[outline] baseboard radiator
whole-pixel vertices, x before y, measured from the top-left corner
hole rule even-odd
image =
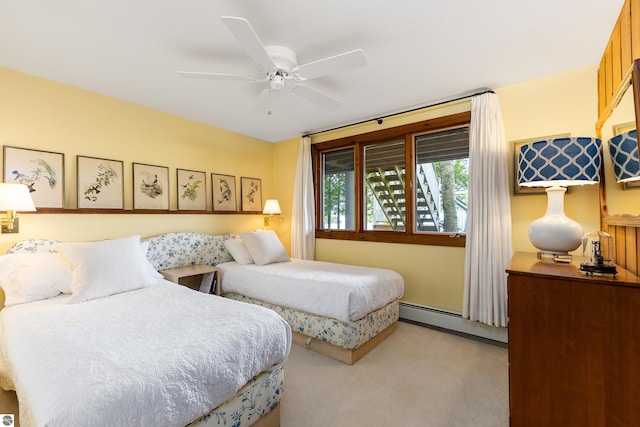
[[[508,342],[507,328],[502,328],[494,327],[478,322],[471,321],[462,318],[461,314],[405,302],[400,302],[400,318],[437,327],[475,336],[504,343]]]

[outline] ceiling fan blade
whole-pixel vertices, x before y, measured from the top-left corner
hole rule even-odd
[[[309,80],[327,75],[341,72],[350,69],[366,65],[367,63],[366,57],[362,49],[358,49],[305,64],[299,66],[293,69],[291,73],[302,79]]]
[[[178,74],[183,77],[194,78],[212,79],[221,80],[240,80],[245,81],[256,82],[260,80],[250,75],[231,74],[215,73],[201,72],[197,72],[179,71]]]
[[[336,108],[342,105],[342,101],[335,99],[324,93],[310,87],[301,85],[297,85],[292,88],[291,93],[298,95],[302,98],[317,104],[326,108]]]
[[[243,18],[227,16],[224,16],[220,18],[226,26],[234,35],[242,47],[259,67],[264,71],[275,70],[276,67],[273,61],[265,49],[264,46],[256,34],[247,20]]]

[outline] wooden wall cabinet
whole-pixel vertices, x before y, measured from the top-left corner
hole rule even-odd
[[[578,270],[579,262],[564,264],[538,260],[535,253],[515,253],[508,267],[509,339],[509,389],[511,426],[640,426],[640,279],[626,270],[619,268],[616,278],[609,276],[588,276]]]

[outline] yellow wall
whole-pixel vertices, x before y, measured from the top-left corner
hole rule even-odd
[[[595,136],[595,124],[597,120],[597,65],[501,88],[495,91],[499,96],[507,141],[514,141],[536,137],[569,133],[573,136]],[[544,215],[546,208],[546,194],[511,196],[513,244],[516,251],[536,251],[528,239],[528,228],[531,222]],[[581,224],[585,232],[600,229],[599,206],[599,190],[598,185],[572,187],[565,197],[565,214]],[[510,146],[509,166],[511,183],[513,189],[513,154]],[[579,256],[580,252],[573,252]]]
[[[125,209],[132,209],[132,161],[169,167],[170,185],[170,210],[177,209],[176,168],[204,171],[207,175],[207,208],[211,209],[211,188],[210,173],[236,175],[238,199],[240,195],[239,181],[241,176],[253,177],[262,179],[263,199],[274,197],[272,156],[274,152],[273,144],[76,88],[27,75],[0,67],[0,144],[65,153],[65,208],[76,208],[76,154],[124,161]],[[196,214],[21,214],[20,234],[0,234],[0,253],[4,253],[13,242],[29,238],[52,238],[66,240],[90,240],[140,234],[144,237],[172,231],[196,231],[208,233],[222,233],[232,231],[243,231],[262,227],[262,215]]]
[[[236,175],[262,178],[263,199],[278,198],[285,221],[271,225],[289,250],[292,201],[299,138],[272,144],[75,88],[0,68],[0,144],[60,152],[65,153],[66,207],[75,208],[75,155],[82,155],[122,160],[125,164],[125,209],[132,206],[131,162],[140,162],[170,167],[171,189],[171,209],[176,209],[175,168],[207,171],[208,208],[211,209],[210,172]],[[501,105],[508,141],[569,132],[574,136],[593,135],[596,118],[596,66],[496,89]],[[405,301],[457,312],[461,311],[463,282],[464,248],[327,240],[317,239],[316,244],[317,259],[391,268],[402,274],[405,280]],[[66,240],[89,240],[138,234],[149,236],[171,231],[197,231],[213,234],[262,228],[262,215],[106,214],[21,214],[21,234],[0,236],[0,254],[16,241],[28,238],[52,238]],[[520,195],[511,197],[514,250],[534,250],[527,238],[528,225],[546,210],[546,195]],[[314,136],[313,143],[467,110],[471,104],[466,100],[443,109],[438,108],[385,119],[383,125],[372,122]],[[581,223],[586,231],[599,228],[598,186],[571,189],[566,198],[566,214]]]
[[[499,97],[510,154],[512,141],[561,133],[569,133],[574,136],[593,136],[596,119],[596,67],[594,66],[501,88],[495,90]],[[461,313],[464,276],[464,248],[316,239],[316,259],[390,268],[399,272],[405,280],[405,290],[404,301]],[[511,197],[513,244],[515,251],[535,251],[527,236],[529,224],[537,218],[543,216],[546,209],[546,195],[520,195]],[[471,103],[467,100],[445,109],[437,108],[385,119],[383,125],[378,125],[375,121],[314,136],[311,141],[315,143],[421,120],[431,117],[469,110]],[[571,188],[565,200],[565,208],[567,215],[582,224],[585,231],[599,229],[598,186]],[[279,144],[279,155],[274,158],[274,164],[282,176],[277,183],[288,188],[282,195],[291,194],[295,169],[289,163],[294,154],[286,155],[284,151],[298,151],[298,140]],[[511,153],[507,163],[511,174],[513,166]],[[290,211],[284,214],[290,217]]]

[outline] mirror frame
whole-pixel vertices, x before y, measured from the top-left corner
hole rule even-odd
[[[622,84],[615,95],[611,106],[608,110],[598,121],[596,125],[596,134],[598,138],[602,138],[602,128],[607,119],[612,115],[613,111],[625,94],[627,90],[632,90],[635,116],[636,128],[639,129],[640,119],[640,59],[635,59],[622,81],[627,83]],[[600,213],[601,223],[606,218],[611,217],[608,212],[604,168],[600,169],[600,181],[599,185],[600,191]],[[635,216],[635,214],[629,214],[629,216]],[[606,155],[603,151],[601,155]]]

